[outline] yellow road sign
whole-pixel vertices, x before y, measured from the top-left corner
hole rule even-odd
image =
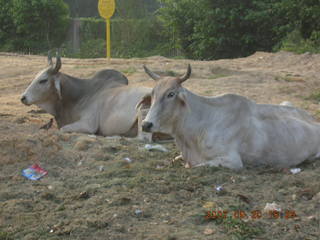
[[[115,0],[99,0],[98,6],[99,12],[102,17],[106,19],[110,19],[113,15],[115,11]]]
[[[111,49],[110,30],[110,19],[113,15],[115,11],[115,0],[99,0],[98,6],[99,12],[101,16],[102,17],[106,19],[106,54],[108,59],[110,59],[111,55]]]

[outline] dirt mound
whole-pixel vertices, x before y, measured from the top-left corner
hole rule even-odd
[[[220,168],[203,167],[192,169],[183,169],[183,163],[170,161],[179,153],[173,143],[164,144],[168,152],[151,152],[144,149],[145,144],[135,139],[98,137],[84,134],[63,134],[54,126],[49,131],[38,129],[52,117],[38,111],[37,107],[26,107],[19,102],[19,97],[38,71],[46,66],[46,58],[39,56],[25,56],[0,53],[0,239],[154,239],[315,239],[319,236],[320,172],[320,161],[301,165],[302,172],[294,175],[287,169],[247,169],[237,172]],[[316,98],[320,84],[318,76],[320,55],[307,54],[299,55],[283,52],[274,54],[258,52],[250,57],[230,60],[206,61],[175,60],[158,57],[143,59],[113,59],[109,61],[102,59],[63,59],[63,72],[80,77],[88,77],[98,70],[111,67],[127,74],[130,84],[149,86],[154,84],[143,71],[142,65],[147,64],[153,70],[162,74],[175,75],[183,74],[189,62],[193,68],[193,75],[184,86],[202,95],[214,95],[228,92],[244,95],[262,103],[278,103],[288,101],[318,116],[319,107]],[[30,181],[21,176],[21,171],[35,162],[39,164],[50,173],[39,181]],[[276,202],[282,213],[264,211],[266,204]]]

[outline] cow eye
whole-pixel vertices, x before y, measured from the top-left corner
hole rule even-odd
[[[44,80],[40,80],[39,83],[42,84],[46,83],[48,80],[49,79],[42,79]]]
[[[171,98],[175,96],[175,93],[174,92],[170,92],[167,96],[169,98]]]

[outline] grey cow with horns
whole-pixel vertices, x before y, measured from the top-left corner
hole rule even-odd
[[[21,100],[25,105],[30,105],[34,104],[54,116],[59,127],[64,132],[77,132],[110,136],[117,135],[131,137],[137,136],[138,132],[138,110],[134,107],[144,95],[151,92],[151,88],[135,87],[128,86],[128,80],[124,75],[117,71],[113,70],[104,70],[100,71],[90,79],[79,79],[60,72],[59,71],[62,65],[60,56],[57,56],[55,64],[49,54],[48,59],[49,66],[42,71],[40,71],[22,95]]]
[[[171,135],[175,138],[176,144],[182,154],[183,159],[191,166],[222,166],[233,169],[240,169],[245,165],[269,165],[275,167],[287,167],[299,164],[307,159],[314,159],[320,157],[320,125],[306,112],[295,107],[266,104],[258,104],[242,96],[229,94],[213,97],[204,97],[193,93],[180,85],[191,76],[191,68],[189,64],[187,72],[184,76],[175,78],[171,77],[161,77],[154,73],[144,66],[146,73],[157,82],[151,94],[146,94],[140,103],[151,101],[151,107],[142,125],[143,130],[149,132],[160,131]]]

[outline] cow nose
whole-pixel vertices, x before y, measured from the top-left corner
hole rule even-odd
[[[21,100],[22,103],[26,103],[26,96],[22,96],[20,100]]]
[[[142,130],[145,132],[151,132],[151,128],[153,127],[153,123],[151,122],[143,122],[142,126]]]

